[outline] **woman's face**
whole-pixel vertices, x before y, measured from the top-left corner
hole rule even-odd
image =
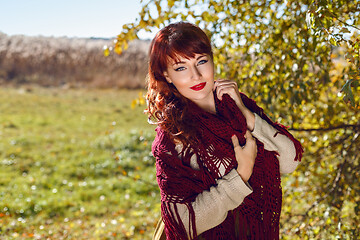
[[[167,70],[163,73],[169,83],[173,83],[181,95],[191,100],[196,103],[206,102],[213,98],[214,76],[214,67],[212,58],[207,54],[195,54],[194,58],[190,58],[180,57],[177,61],[170,59],[168,63]]]

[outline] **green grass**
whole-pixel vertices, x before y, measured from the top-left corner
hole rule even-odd
[[[26,90],[10,88],[0,88],[0,239],[149,239],[160,214],[160,205],[158,188],[156,184],[154,160],[150,151],[151,143],[154,136],[154,127],[146,123],[146,116],[142,113],[144,106],[131,107],[132,100],[138,97],[139,91],[121,90],[87,90],[30,88]]]

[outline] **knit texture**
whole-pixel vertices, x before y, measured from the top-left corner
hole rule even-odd
[[[156,128],[157,134],[152,146],[152,152],[156,159],[157,179],[161,194],[161,207],[162,217],[165,224],[165,232],[168,239],[189,239],[184,224],[188,224],[191,239],[197,239],[194,211],[191,204],[198,194],[216,184],[216,180],[238,166],[231,140],[233,134],[237,135],[240,145],[244,145],[246,141],[244,136],[247,128],[246,119],[230,96],[225,93],[222,102],[214,95],[217,114],[211,114],[201,109],[195,103],[190,103],[191,118],[197,122],[199,133],[198,138],[202,144],[195,146],[190,146],[179,155],[175,149],[175,145],[170,139],[168,133],[164,132],[160,127]],[[229,212],[225,220],[219,225],[201,234],[198,238],[207,239],[279,239],[279,219],[281,210],[282,192],[280,179],[279,164],[276,152],[264,150],[264,144],[257,140],[257,154],[252,174],[248,182],[253,187],[253,193],[247,196],[240,206]],[[241,93],[242,100],[247,108],[256,113],[274,127],[281,134],[288,136],[294,143],[296,150],[295,161],[301,159],[303,150],[300,143],[282,125],[274,123],[266,116],[261,108],[252,100]],[[183,224],[175,203],[185,204],[189,210],[189,222]],[[190,161],[192,154],[196,154],[200,170],[191,169]]]

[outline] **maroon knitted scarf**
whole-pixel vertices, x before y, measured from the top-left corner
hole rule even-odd
[[[195,214],[191,204],[198,194],[216,184],[216,180],[229,173],[232,169],[237,167],[237,163],[231,140],[231,135],[236,134],[241,145],[245,144],[244,136],[247,128],[246,119],[230,96],[225,94],[221,102],[214,93],[217,114],[211,114],[201,109],[195,103],[190,103],[191,118],[197,121],[200,134],[198,138],[202,144],[188,148],[180,154],[175,149],[175,145],[170,139],[168,134],[159,127],[156,128],[157,134],[152,146],[152,152],[156,159],[157,179],[161,194],[161,211],[163,220],[165,224],[165,231],[167,238],[173,240],[188,239],[184,224],[188,224],[191,238],[196,239],[224,239],[228,240],[237,239],[279,239],[279,219],[281,210],[282,196],[279,167],[277,153],[265,150],[263,143],[256,139],[258,151],[252,174],[248,182],[253,190],[236,209],[229,211],[225,220],[219,225],[197,236],[195,222]],[[288,136],[294,143],[296,150],[296,156],[294,160],[300,161],[303,150],[300,143],[281,125],[273,122],[264,114],[263,109],[257,106],[255,102],[241,93],[242,100],[248,109],[256,113],[274,127],[281,134]],[[186,204],[190,214],[189,222],[182,222],[175,203]],[[200,170],[190,168],[190,157],[195,153]]]

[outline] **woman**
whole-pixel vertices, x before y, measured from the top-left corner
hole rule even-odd
[[[161,213],[167,239],[279,239],[279,220],[281,208],[282,192],[280,182],[280,173],[288,173],[294,171],[300,159],[303,151],[299,142],[281,125],[273,123],[253,101],[238,91],[238,85],[233,81],[223,79],[214,81],[214,73],[213,56],[209,39],[201,29],[191,23],[179,22],[167,26],[158,32],[150,45],[149,73],[147,98],[148,104],[147,112],[150,119],[155,119],[158,126],[156,130],[157,134],[152,146],[152,152],[156,159],[157,179],[161,194]]]

